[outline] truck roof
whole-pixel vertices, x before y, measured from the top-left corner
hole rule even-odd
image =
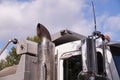
[[[111,42],[107,44],[109,45],[107,46],[111,46],[118,47],[120,48],[120,42]]]
[[[55,44],[56,46],[59,45],[69,42],[79,40],[83,40],[87,37],[86,36],[73,32],[69,30],[62,30],[52,35],[52,40]]]

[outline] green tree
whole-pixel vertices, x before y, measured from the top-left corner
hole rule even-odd
[[[0,62],[0,70],[4,69],[5,67],[14,66],[12,65],[17,65],[19,62],[21,56],[19,55],[17,55],[16,50],[16,48],[14,47],[12,47],[10,53],[9,51],[9,55],[6,55],[8,56],[4,59],[6,60],[2,59]]]
[[[6,60],[2,59],[0,62],[0,70],[4,69],[5,67],[14,66],[12,65],[17,65],[19,62],[21,55],[17,55],[16,50],[16,48],[14,47],[12,47],[9,53],[9,55],[6,55],[8,56],[4,59]],[[40,40],[38,36],[33,36],[35,37],[28,37],[27,40],[33,41],[38,43],[39,41],[40,43]]]
[[[33,36],[35,37],[27,37],[27,41],[28,40],[39,43],[40,42],[40,38],[37,36]]]
[[[6,64],[7,62],[6,66],[9,67],[7,66],[17,65],[18,64],[20,59],[20,55],[17,55],[16,50],[16,48],[14,47],[12,47],[10,52],[9,53],[9,54],[6,58]]]
[[[3,58],[0,62],[0,70],[1,70],[6,67],[6,62]]]

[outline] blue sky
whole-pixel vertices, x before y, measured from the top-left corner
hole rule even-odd
[[[99,22],[99,19],[101,19],[97,17],[102,17],[102,15],[106,15],[106,17],[110,18],[115,17],[119,19],[120,21],[120,8],[119,10],[120,6],[120,0],[93,0],[94,2],[96,15],[97,19],[97,24],[98,22],[97,26],[98,30],[99,30],[104,33],[108,32],[109,30],[111,34],[112,35],[110,35],[113,41],[120,41],[120,39],[119,35],[120,29],[116,29],[120,27],[120,26],[119,22],[118,25],[114,25],[115,24],[113,21],[113,25],[111,25],[110,28],[109,27],[108,25],[106,29],[106,26],[104,25],[108,22]],[[89,17],[90,16],[87,12],[86,16]],[[111,26],[113,27],[111,28],[114,30],[110,30]],[[87,3],[90,4],[90,2]],[[112,24],[112,22],[111,20],[111,24]]]
[[[94,1],[96,2],[95,6],[96,4],[96,11],[97,13],[98,11],[99,15],[105,12],[109,14],[110,15],[116,15],[120,13],[120,9],[119,11],[120,4],[119,6],[120,2],[120,0],[108,0],[105,2],[103,2],[99,0],[100,1]]]
[[[1,33],[3,32],[4,35],[8,36],[8,38],[5,38],[4,36],[0,36],[1,40],[4,40],[4,39],[6,40],[14,37],[18,37],[18,38],[24,38],[28,36],[32,36],[32,34],[29,32],[32,31],[33,35],[35,34],[35,31],[32,31],[32,30],[35,30],[35,29],[33,29],[33,26],[36,26],[36,24],[39,22],[43,23],[44,25],[46,25],[49,29],[52,34],[55,33],[56,31],[53,30],[53,31],[50,29],[52,26],[53,28],[58,28],[57,31],[61,30],[61,29],[67,28],[73,30],[73,31],[76,31],[76,30],[73,30],[73,26],[76,24],[77,25],[76,27],[78,27],[78,25],[80,26],[85,26],[88,22],[90,26],[89,28],[93,27],[93,13],[92,12],[91,0],[76,0],[76,1],[73,1],[73,0],[65,0],[64,2],[63,0],[58,0],[56,1],[56,0],[51,0],[50,2],[49,0],[1,0],[1,4],[0,5],[1,5],[0,9],[2,9],[2,11],[1,12],[4,12],[0,14],[2,16],[0,16],[1,19],[1,23],[0,23],[1,24],[0,27],[2,27],[2,29],[1,30],[3,31]],[[113,17],[114,18],[115,17],[115,18],[118,17],[119,18],[120,15],[119,4],[120,4],[120,0],[93,0],[94,1],[94,5],[95,5],[96,17],[97,18],[97,28],[102,31],[101,32],[104,32],[105,33],[107,31],[108,33],[109,29],[108,30],[106,29],[105,24],[108,23],[104,21],[104,20],[108,20],[108,18],[112,18]],[[28,27],[27,27],[30,24],[32,25],[30,26],[30,31],[24,31],[24,33],[23,34],[18,33],[17,31],[23,31],[24,30],[24,28],[26,28],[27,29]],[[114,37],[113,35],[111,35],[113,37],[113,40],[120,40],[119,38]],[[87,32],[83,33],[85,35],[91,34],[89,32],[87,33]],[[16,29],[15,33],[13,33],[13,30],[12,29],[18,28]],[[7,33],[15,34],[14,35],[10,35],[11,34],[7,35]],[[99,20],[101,20],[101,18],[104,18],[104,20],[101,21],[101,22]],[[119,29],[117,29],[117,31],[115,31],[115,32],[119,32]],[[67,9],[68,9],[68,12],[71,12],[71,13],[67,13]],[[66,24],[64,23],[64,18],[65,18],[65,22],[66,22]],[[119,25],[117,25],[117,28],[119,28]],[[59,9],[64,9],[64,10],[59,10]],[[9,25],[9,28],[6,27]],[[81,30],[79,30],[77,32],[80,33],[79,31]],[[82,23],[79,23],[79,22],[82,22]],[[18,24],[15,24],[15,23],[18,23]],[[62,26],[62,28],[59,27]],[[52,10],[50,11],[50,9]],[[72,10],[73,12],[71,12]],[[67,20],[66,18],[68,18]],[[103,23],[102,21],[104,21]],[[43,12],[43,13],[40,13]],[[80,27],[83,28],[83,27]],[[91,30],[88,30],[91,31]],[[32,23],[33,22],[33,24]],[[87,26],[86,27],[87,28]],[[114,33],[114,31],[113,32]]]
[[[93,17],[92,7],[91,4],[91,0],[0,0],[0,31],[0,49],[4,45],[7,40],[15,38],[22,39],[26,39],[26,37],[36,35],[36,27],[37,23],[40,23],[46,26],[52,35],[53,34],[63,29],[68,29],[78,33],[81,34],[88,36],[89,35],[93,32],[94,28]],[[120,31],[120,4],[120,0],[93,0],[94,2],[96,15],[97,25],[97,30],[101,31],[102,33],[110,35],[112,41],[120,41],[119,33]],[[10,51],[9,50],[11,46],[6,50]]]
[[[120,5],[120,0],[108,0],[104,3],[98,1],[97,3],[97,0],[95,1],[96,3],[96,10],[97,16],[101,16],[99,15],[104,14],[108,15],[108,17],[115,17],[119,18],[120,21],[120,9],[119,7],[120,7],[119,3]],[[110,30],[109,27],[107,29],[103,29],[104,33],[107,31],[109,31],[115,35],[112,36],[112,40],[116,40],[119,41],[120,40],[119,33],[120,35],[120,31],[119,26],[120,28],[119,22],[120,22],[119,20],[117,24],[118,25],[112,25],[113,28],[112,29],[114,30]],[[111,20],[111,23],[115,24],[117,23],[114,23],[114,18],[112,22]],[[103,24],[104,26],[104,23]],[[102,29],[101,30],[102,32]]]

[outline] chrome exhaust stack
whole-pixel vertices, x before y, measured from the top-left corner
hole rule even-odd
[[[39,69],[38,71],[39,75],[38,73],[39,79],[40,80],[55,80],[54,71],[55,71],[54,68],[55,68],[54,63],[55,60],[53,59],[55,58],[54,55],[54,51],[55,45],[52,43],[50,34],[46,28],[41,24],[38,24],[37,27],[37,34],[41,41],[38,45],[38,65],[39,63],[38,68],[39,66],[38,70]]]
[[[106,72],[105,57],[105,37],[102,33],[101,35],[101,32],[97,31],[93,33],[93,35],[87,37],[89,38],[86,38],[86,51],[84,55],[85,57],[85,61],[82,62],[86,64],[86,66],[85,71],[83,68],[83,71],[78,74],[78,80],[108,80],[108,78],[106,76]],[[98,66],[97,59],[96,44],[96,39],[97,39],[100,38],[102,39],[102,43],[103,57],[103,67],[104,71],[103,69],[103,74],[101,75],[98,74]]]
[[[86,64],[86,69],[82,69],[84,70],[82,71],[78,74],[78,80],[97,80],[95,79],[97,75],[97,63],[96,50],[95,41],[93,37],[94,36],[88,36],[90,37],[86,38],[86,51],[84,57],[85,55],[85,61],[82,62]]]

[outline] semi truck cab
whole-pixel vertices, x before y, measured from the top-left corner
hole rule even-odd
[[[78,34],[68,30],[64,30],[55,34],[52,39],[56,46],[55,48],[56,64],[56,72],[57,80],[78,80],[78,78],[80,73],[83,72],[87,72],[87,64],[86,57],[87,59],[86,52],[86,39],[87,37]],[[112,43],[108,44],[107,45],[105,49],[105,72],[107,73],[104,73],[104,69],[103,64],[104,66],[103,57],[103,51],[101,45],[99,45],[96,47],[97,61],[97,76],[101,76],[105,75],[106,76],[108,80],[120,80],[120,63],[119,65],[120,57],[120,43]],[[102,78],[99,80],[103,80]],[[81,79],[79,79],[79,80],[83,80]],[[94,64],[93,65],[94,67]]]
[[[18,67],[9,68],[12,70],[15,68],[14,71],[15,69],[14,73],[10,74],[7,74],[10,72],[6,71],[7,69],[0,71],[0,75],[1,74],[5,76],[0,76],[0,80],[47,80],[120,80],[120,42],[110,43],[105,44],[104,48],[102,45],[97,46],[91,43],[94,43],[94,40],[83,35],[73,32],[69,30],[63,30],[51,36],[53,37],[51,39],[49,34],[49,36],[45,35],[48,34],[48,33],[44,27],[41,28],[44,30],[39,30],[44,32],[40,34],[40,36],[44,36],[41,43],[37,43],[25,40],[20,41],[14,40],[12,40],[9,42],[8,43],[12,42],[17,43],[17,54],[19,54],[22,56],[21,57],[19,64],[16,66]]]

